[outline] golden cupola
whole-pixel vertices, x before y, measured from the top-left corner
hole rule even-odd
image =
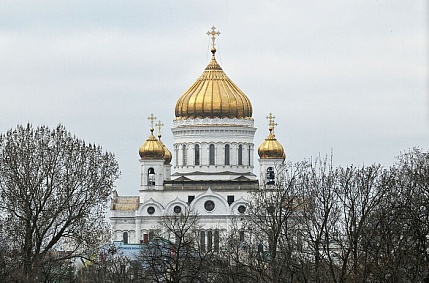
[[[161,129],[164,124],[160,122],[159,120],[157,124],[154,125],[158,127],[158,140],[161,144],[162,146],[164,151],[164,155],[163,160],[164,158],[164,164],[166,165],[170,164],[172,159],[172,155],[171,153],[165,145],[161,140]]]
[[[280,159],[285,160],[286,156],[283,146],[279,143],[275,136],[274,132],[274,128],[276,124],[274,123],[274,119],[275,117],[270,113],[267,117],[268,120],[269,118],[269,134],[262,144],[258,147],[258,154],[261,159]]]
[[[216,51],[215,44],[215,35],[221,34],[215,31],[215,26],[207,34],[212,36],[212,58],[208,65],[202,74],[178,100],[176,104],[175,111],[176,119],[201,118],[252,118],[252,106],[249,99],[228,77],[217,62],[215,56]]]
[[[156,160],[163,159],[165,154],[165,151],[163,145],[153,134],[154,129],[153,126],[153,120],[157,118],[152,115],[147,119],[152,119],[152,125],[150,129],[151,134],[150,135],[145,142],[139,149],[139,154],[142,160]]]

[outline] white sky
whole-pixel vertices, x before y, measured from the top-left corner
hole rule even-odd
[[[289,160],[295,162],[311,157],[333,153],[335,165],[380,163],[389,167],[400,152],[416,146],[428,150],[429,135],[428,66],[428,6],[425,0],[305,1],[106,1],[33,1],[1,0],[0,6],[0,132],[4,132],[20,123],[44,124],[53,127],[60,123],[77,136],[88,142],[99,144],[116,155],[122,174],[117,186],[119,194],[138,194],[140,175],[138,150],[149,134],[148,115],[153,112],[164,124],[163,140],[172,152],[173,140],[171,130],[175,104],[178,98],[202,73],[210,58],[208,35],[204,34],[214,25],[220,30],[217,58],[226,73],[252,101],[256,128],[255,147],[259,146],[267,134],[266,115],[271,111],[277,118],[276,136],[285,148]]]

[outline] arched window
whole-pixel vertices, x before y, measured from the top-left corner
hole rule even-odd
[[[154,167],[153,169],[152,167],[148,169],[148,185],[150,186],[154,186],[155,184],[155,174]]]
[[[242,150],[243,148],[241,144],[240,144],[238,148],[238,165],[243,165],[242,158],[243,157],[242,154]]]
[[[183,165],[187,165],[187,158],[186,149],[186,145],[183,145],[182,148]]]
[[[227,144],[225,146],[225,165],[230,165],[230,146],[231,145]]]
[[[124,244],[128,244],[128,239],[129,241],[128,236],[128,232],[123,232],[123,242]]]
[[[177,145],[175,148],[175,163],[177,167],[179,164],[179,151]]]
[[[272,167],[270,167],[267,169],[266,176],[266,184],[269,185],[274,185],[275,183],[275,175],[274,171]]]
[[[194,164],[196,165],[200,165],[200,147],[197,143],[195,146],[195,151],[194,158],[195,156]]]
[[[215,148],[214,144],[210,144],[209,149],[209,165],[215,165]]]

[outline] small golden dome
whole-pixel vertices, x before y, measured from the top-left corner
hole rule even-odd
[[[165,145],[163,145],[164,153],[164,164],[166,165],[170,164],[172,159],[172,155],[171,153]]]
[[[274,116],[273,117],[271,113],[270,114],[267,118],[271,119],[270,120],[269,127],[269,134],[262,144],[258,147],[258,154],[261,159],[280,159],[284,160],[286,159],[286,155],[283,146],[279,143],[275,137],[274,130],[274,125],[276,125],[273,120]]]
[[[172,155],[171,153],[165,145],[161,140],[161,135],[159,132],[158,137],[159,142],[163,145],[162,146],[164,151],[164,164],[166,165],[170,164],[172,159]]]
[[[146,160],[156,160],[163,159],[164,157],[164,149],[162,144],[153,134],[154,129],[152,128],[150,129],[151,133],[148,138],[142,146],[140,147],[139,152],[141,159]]]
[[[252,106],[248,97],[229,79],[215,59],[215,54],[216,50],[213,46],[212,51],[212,59],[202,74],[197,80],[178,100],[176,104],[175,111],[176,119],[199,118],[248,118],[252,117]]]

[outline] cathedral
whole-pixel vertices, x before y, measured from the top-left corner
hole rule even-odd
[[[245,214],[251,192],[262,188],[275,182],[275,167],[284,162],[286,157],[284,149],[275,137],[274,130],[275,126],[274,117],[271,113],[267,116],[268,122],[268,135],[258,148],[260,176],[254,175],[254,140],[255,130],[251,101],[233,82],[224,72],[216,59],[216,38],[220,33],[214,27],[207,33],[211,39],[211,60],[199,78],[178,98],[175,108],[175,116],[172,129],[174,144],[170,151],[161,140],[160,130],[162,125],[152,113],[149,117],[150,123],[149,136],[139,149],[141,173],[139,192],[139,196],[121,196],[114,190],[110,208],[110,219],[113,231],[113,240],[128,244],[147,243],[153,236],[162,216],[179,214],[189,210],[198,214],[201,227],[201,240],[203,244],[217,241],[221,232],[228,232],[235,220],[239,221]],[[156,127],[159,133],[154,133]]]

